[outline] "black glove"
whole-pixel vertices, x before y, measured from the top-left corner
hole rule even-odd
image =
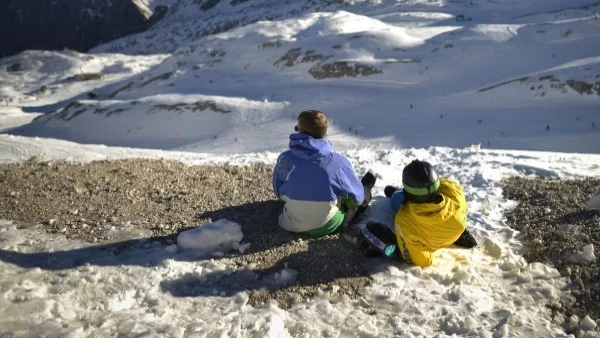
[[[361,182],[363,186],[368,188],[369,190],[373,188],[377,180],[376,176],[370,171],[369,171],[362,177]]]
[[[389,185],[384,188],[384,194],[387,198],[391,198],[394,193],[395,192],[400,189],[400,188],[393,186]]]
[[[473,236],[465,229],[463,233],[461,235],[454,243],[454,245],[461,247],[468,248],[472,248],[478,245],[477,244],[477,243]]]

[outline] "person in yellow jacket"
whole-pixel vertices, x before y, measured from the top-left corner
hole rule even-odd
[[[433,251],[455,244],[464,247],[473,247],[477,245],[476,241],[466,229],[468,206],[461,186],[457,183],[446,178],[440,178],[429,162],[414,160],[404,168],[402,177],[403,189],[399,189],[392,186],[386,186],[384,191],[386,196],[391,199],[392,207],[395,214],[395,233],[399,253],[405,261],[423,267],[433,265]]]

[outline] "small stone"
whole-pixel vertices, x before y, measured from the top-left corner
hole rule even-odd
[[[507,337],[509,334],[509,329],[507,324],[503,324],[496,332],[494,335],[494,337]]]
[[[596,322],[594,322],[587,314],[581,321],[579,324],[580,329],[584,330],[585,331],[590,331],[594,330],[597,326]]]

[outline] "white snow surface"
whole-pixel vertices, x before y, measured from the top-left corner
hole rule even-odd
[[[458,181],[464,188],[470,211],[468,224],[480,245],[471,250],[452,248],[436,251],[436,265],[425,269],[376,259],[371,262],[373,283],[359,290],[360,299],[350,299],[325,288],[316,298],[284,310],[276,302],[255,308],[247,304],[247,290],[230,295],[226,285],[183,297],[190,288],[203,289],[203,279],[220,275],[239,276],[241,283],[255,277],[250,267],[231,268],[219,253],[228,248],[242,252],[253,244],[240,242],[243,235],[235,224],[224,219],[211,226],[220,232],[195,229],[181,235],[178,243],[164,244],[148,240],[151,234],[128,223],[107,226],[115,243],[88,244],[67,239],[60,234],[47,234],[35,224],[20,229],[10,220],[0,220],[0,336],[19,337],[326,337],[567,337],[562,327],[552,321],[546,303],[575,301],[566,293],[570,283],[552,267],[523,260],[518,233],[507,226],[503,214],[516,204],[503,198],[500,180],[512,175],[575,178],[600,175],[600,97],[579,93],[560,84],[568,80],[594,82],[600,79],[600,34],[593,1],[573,0],[491,1],[343,1],[305,10],[302,1],[241,2],[237,7],[224,2],[203,13],[194,1],[144,0],[150,6],[169,4],[174,10],[153,29],[97,47],[89,53],[29,51],[0,61],[0,164],[35,160],[83,162],[126,158],[168,158],[188,164],[274,164],[278,154],[285,149],[299,110],[322,108],[330,118],[329,138],[335,148],[348,157],[359,174],[371,169],[380,175],[367,218],[391,224],[393,216],[382,191],[386,184],[400,185],[402,168],[415,158],[431,162],[441,175]],[[362,63],[383,70],[382,75],[316,80],[307,73],[315,62],[296,62],[290,67],[275,63],[292,48],[300,48],[300,58],[315,54],[327,56],[326,62]],[[221,33],[199,37],[194,33],[225,15],[234,19],[252,18],[260,10],[274,17]],[[266,288],[295,282],[298,272],[289,266],[263,280]],[[592,337],[600,335],[596,318],[567,319]],[[591,243],[573,258],[598,262]],[[124,250],[117,255],[106,247],[122,242]],[[21,71],[7,71],[18,61]],[[575,226],[563,230],[578,235]],[[461,13],[466,21],[454,20]]]

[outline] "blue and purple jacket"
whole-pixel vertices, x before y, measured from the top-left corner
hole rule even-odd
[[[331,144],[326,138],[316,139],[306,134],[296,133],[290,135],[289,150],[282,153],[278,158],[273,174],[273,189],[278,198],[286,202],[281,215],[279,217],[279,225],[286,230],[294,232],[303,232],[315,229],[324,225],[338,213],[342,207],[342,201],[349,200],[355,205],[361,204],[364,199],[364,189],[351,164],[348,159],[339,153],[333,152]]]

